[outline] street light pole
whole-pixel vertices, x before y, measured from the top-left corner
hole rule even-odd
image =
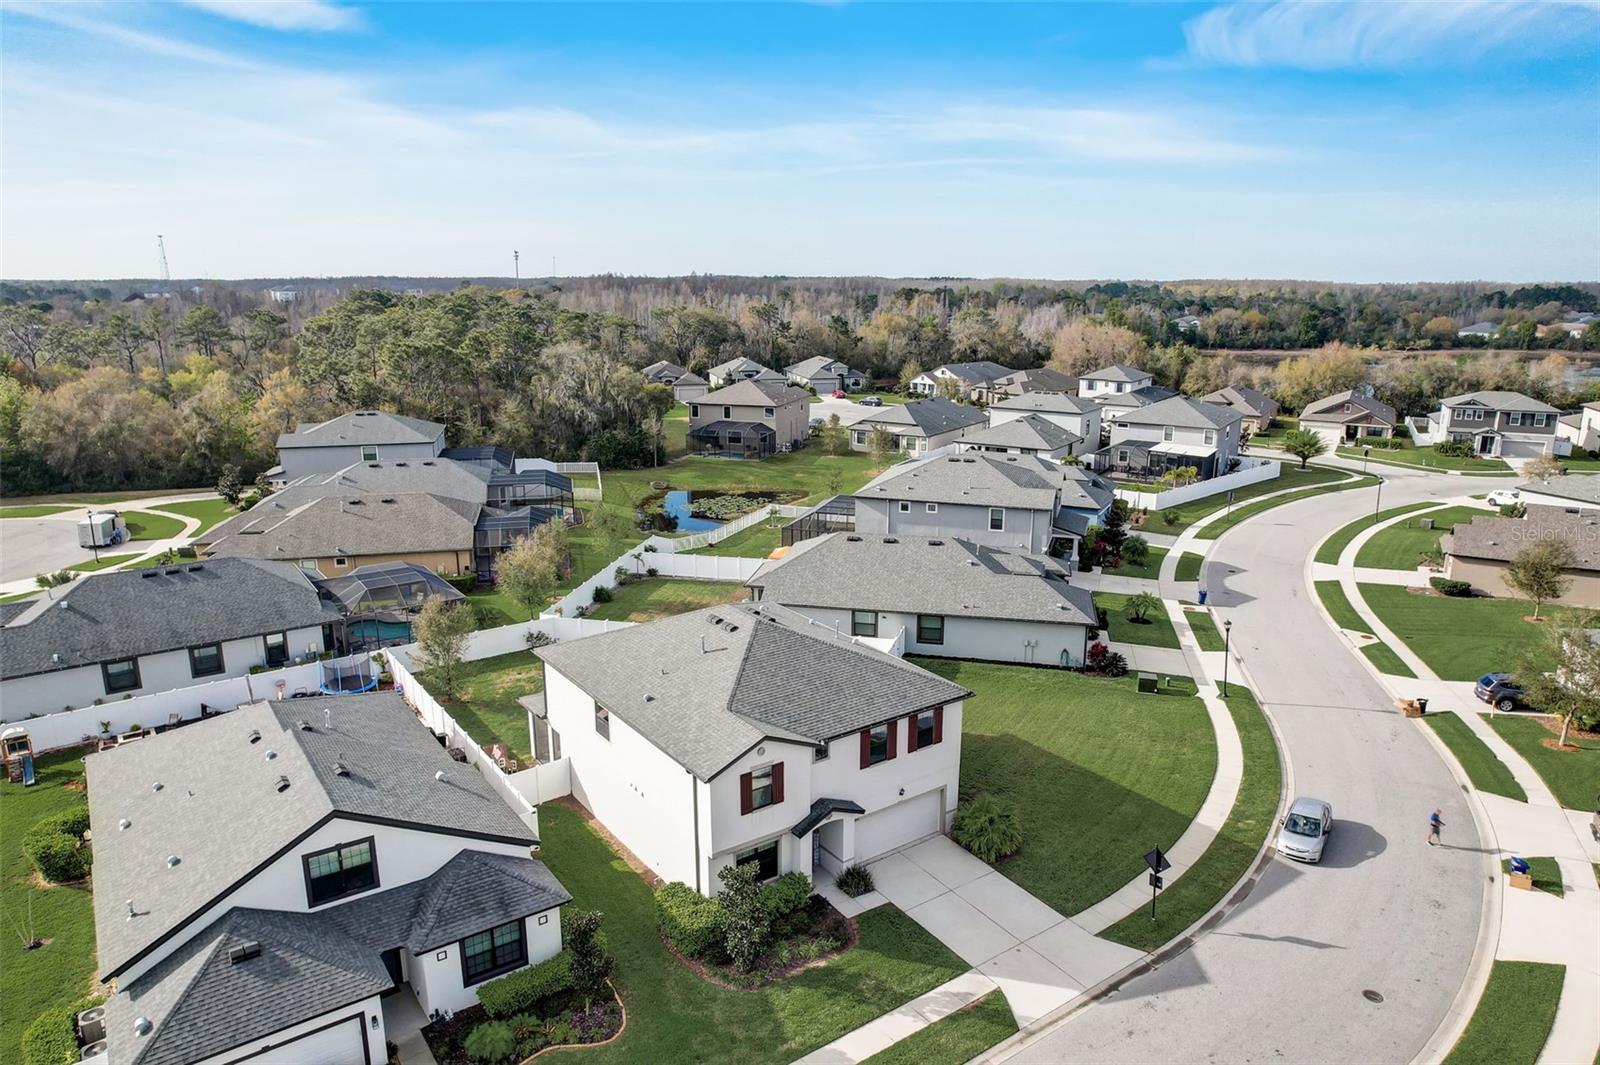
[[[1374,514],[1374,522],[1378,521],[1378,515],[1381,509],[1381,492],[1384,479],[1380,476],[1377,481]]]
[[[1228,697],[1228,672],[1231,642],[1231,620],[1225,620],[1223,624],[1225,641],[1224,654],[1224,669],[1221,688],[1222,698]]]
[[[1363,475],[1366,475],[1368,460],[1370,457],[1371,447],[1363,447]]]

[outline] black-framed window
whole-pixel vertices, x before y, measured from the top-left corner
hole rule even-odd
[[[289,651],[286,632],[264,634],[266,662],[269,665],[280,665],[286,663],[289,658]]]
[[[731,407],[726,405],[722,407],[722,415],[723,419],[731,419]]]
[[[594,725],[596,733],[608,741],[610,737],[609,724],[609,711],[605,708],[597,705],[595,710]]]
[[[915,732],[915,749],[920,749],[931,746],[941,741],[937,724],[937,711],[930,709],[919,712],[916,716],[914,724]]]
[[[362,447],[361,454],[362,462],[371,462],[378,461],[379,457],[379,452],[376,446],[367,445]]]
[[[751,771],[751,800],[750,805],[752,810],[760,809],[772,805],[774,792],[773,783],[773,766],[769,765]]]
[[[221,644],[214,643],[206,645],[190,648],[188,653],[191,667],[191,675],[195,678],[220,674],[225,671],[225,666]]]
[[[878,614],[874,611],[866,611],[857,610],[852,611],[851,630],[853,636],[878,637]]]
[[[775,411],[773,407],[768,406],[763,408],[763,416],[769,418],[774,417]]]
[[[944,640],[944,633],[945,617],[936,615],[918,615],[917,622],[917,642],[923,644],[943,645]]]
[[[776,839],[735,854],[735,864],[741,866],[752,863],[756,865],[758,882],[774,879],[778,874],[779,856],[779,841]]]
[[[362,839],[339,844],[325,850],[303,855],[303,862],[309,906],[314,907],[379,886],[375,852],[374,836]]]
[[[131,658],[102,664],[104,686],[107,694],[115,694],[135,690],[142,686],[137,658]]]
[[[813,751],[813,762],[819,762],[829,759],[831,752],[829,743],[824,743]]]
[[[519,919],[466,937],[461,942],[461,955],[464,986],[469,986],[522,967],[527,961],[527,949],[523,921]]]
[[[867,765],[874,765],[889,759],[891,752],[890,726],[885,723],[873,727],[868,730]]]
[[[690,410],[691,416],[696,418],[700,416],[700,409],[698,404],[690,404]]]
[[[1005,526],[1004,519],[1004,508],[989,508],[989,529],[992,531],[1003,531]]]

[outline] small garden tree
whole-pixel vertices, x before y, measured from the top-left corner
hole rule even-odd
[[[1160,600],[1154,595],[1148,592],[1141,592],[1129,597],[1124,606],[1124,612],[1131,621],[1142,624],[1148,622],[1148,616],[1152,611],[1160,608]]]
[[[570,953],[573,987],[584,999],[586,1009],[601,991],[615,963],[604,947],[600,931],[605,915],[596,911],[577,911],[567,918],[564,933],[566,950]]]
[[[551,520],[536,528],[532,534],[518,541],[496,561],[497,581],[510,597],[534,616],[538,615],[566,572],[569,564],[569,539],[565,523],[559,520]]]
[[[50,593],[49,598],[53,598],[53,589],[65,585],[77,578],[77,572],[64,569],[53,573],[41,573],[36,575],[35,582],[38,587]]]
[[[499,1021],[490,1021],[475,1026],[468,1034],[462,1047],[469,1059],[484,1063],[496,1063],[509,1061],[517,1051],[515,1037],[509,1025]]]
[[[413,625],[418,647],[418,665],[430,674],[430,685],[444,697],[454,697],[460,691],[463,657],[467,639],[475,627],[471,610],[457,607],[436,594],[426,600]]]
[[[890,455],[896,450],[896,441],[894,435],[880,426],[873,428],[868,437],[868,448],[874,465],[880,467],[886,464]]]
[[[1284,451],[1300,460],[1300,469],[1305,469],[1310,459],[1325,454],[1327,445],[1320,435],[1309,430],[1295,429],[1284,433],[1282,446]]]
[[[1149,545],[1146,539],[1138,535],[1129,535],[1123,543],[1120,554],[1125,565],[1142,566],[1149,560]]]
[[[958,402],[964,398],[964,392],[961,382],[953,377],[942,377],[937,380],[936,390],[939,397]]]
[[[724,887],[717,899],[723,910],[722,919],[726,953],[741,971],[750,971],[764,950],[770,935],[770,915],[761,897],[761,888],[757,881],[757,868],[754,862],[727,866],[719,870],[718,877]]]
[[[1539,541],[1521,550],[1509,563],[1505,578],[1507,585],[1535,604],[1534,618],[1538,618],[1541,605],[1547,600],[1560,598],[1570,586],[1571,580],[1566,571],[1575,565],[1576,559],[1571,547],[1562,540]]]
[[[1566,622],[1548,627],[1536,648],[1529,650],[1515,671],[1515,678],[1524,690],[1524,697],[1529,704],[1560,717],[1562,724],[1558,745],[1565,745],[1569,728],[1574,724],[1583,729],[1600,728],[1600,643],[1580,623]],[[1553,660],[1557,667],[1550,671],[1544,669]]]
[[[843,454],[848,450],[849,432],[844,426],[838,414],[834,413],[830,416],[820,432],[825,453],[831,456],[838,456]]]
[[[1117,499],[1110,506],[1104,527],[1099,534],[1099,540],[1107,554],[1119,555],[1127,537],[1126,526],[1130,511],[1130,506],[1125,500]]]
[[[1565,475],[1566,469],[1557,458],[1551,455],[1540,455],[1530,460],[1523,465],[1521,472],[1523,477],[1529,481],[1544,481]]]
[[[239,501],[242,489],[240,468],[233,464],[224,464],[221,469],[216,487],[217,494],[229,504],[236,506]]]
[[[993,863],[1000,858],[1016,853],[1023,843],[1019,815],[1014,803],[987,794],[981,794],[960,806],[952,822],[952,836],[955,841],[985,862]]]

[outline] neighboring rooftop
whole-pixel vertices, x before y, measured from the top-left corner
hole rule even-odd
[[[704,609],[625,629],[536,649],[534,653],[701,780],[709,780],[763,739],[782,739],[815,745],[918,710],[966,698],[970,692],[900,659],[857,643],[775,604],[739,603]]]
[[[1270,417],[1276,415],[1280,408],[1276,401],[1260,391],[1243,386],[1230,385],[1202,397],[1202,401],[1236,409],[1245,414],[1257,417]]]
[[[942,454],[892,467],[854,494],[857,499],[905,500],[981,506],[1012,507],[1053,511],[1065,476],[1061,464],[1034,456],[988,454],[981,452],[964,452],[957,454]]]
[[[888,429],[899,426],[917,430],[923,435],[931,437],[986,422],[986,415],[976,407],[958,403],[943,397],[931,397],[900,404],[886,405],[860,421],[857,425],[880,425]]]
[[[1123,393],[1104,393],[1093,398],[1102,406],[1126,406],[1132,408],[1146,407],[1179,395],[1176,391],[1163,386],[1148,385]]]
[[[1017,388],[1020,394],[1035,392],[1076,392],[1077,378],[1046,367],[1017,370],[996,379],[991,383],[998,389]]]
[[[1443,552],[1454,556],[1509,562],[1532,544],[1552,541],[1563,542],[1573,550],[1576,560],[1572,568],[1587,571],[1600,570],[1600,514],[1569,514],[1552,507],[1532,507],[1524,518],[1507,518],[1495,516],[1479,516],[1466,523],[1458,523],[1440,539]]]
[[[959,539],[850,534],[840,532],[800,542],[782,560],[765,562],[746,584],[760,591],[760,601],[795,607],[871,610],[909,614],[1096,625],[1096,615],[1090,591],[1069,585],[1069,569],[1048,556],[992,548]]]
[[[739,381],[703,395],[693,402],[698,404],[713,406],[720,404],[734,406],[778,406],[796,402],[806,402],[808,397],[805,391],[787,383],[786,379],[771,381],[763,379],[752,379]]]
[[[1051,452],[1068,448],[1083,441],[1081,437],[1036,414],[1030,414],[966,435],[961,443],[991,447],[1015,447]]]
[[[319,626],[335,619],[319,601],[315,586],[296,566],[283,562],[225,559],[80,577],[63,590],[24,604],[0,629],[0,679],[10,679],[263,634]]]
[[[811,357],[800,362],[786,367],[787,373],[808,377],[815,376],[822,373],[835,374],[854,373],[844,362],[821,355]]]
[[[1169,425],[1182,428],[1221,429],[1241,421],[1244,415],[1236,409],[1194,399],[1186,396],[1174,395],[1122,416],[1118,424]]]
[[[1441,406],[1448,407],[1475,405],[1499,411],[1525,412],[1559,414],[1559,409],[1518,392],[1499,390],[1481,390],[1441,399]]]
[[[1359,390],[1345,390],[1307,404],[1299,415],[1302,421],[1332,422],[1339,423],[1364,420],[1370,416],[1381,422],[1392,425],[1398,421],[1398,415],[1394,408]]]
[[[687,368],[670,362],[666,360],[660,360],[641,369],[640,373],[648,380],[670,383],[674,382],[688,372]]]
[[[1555,497],[1600,507],[1600,475],[1569,475],[1539,481],[1522,483],[1518,487],[1519,491]]]
[[[1115,364],[1081,375],[1080,379],[1085,380],[1131,383],[1138,380],[1150,379],[1154,376],[1149,372],[1121,364]]]
[[[324,422],[299,424],[294,432],[279,434],[276,445],[279,450],[312,447],[342,447],[358,445],[411,444],[442,443],[444,432],[443,424],[388,412],[367,410],[350,412]]]
[[[338,556],[400,555],[441,551],[471,551],[475,525],[482,509],[478,503],[421,493],[387,495],[329,495],[276,510],[270,507],[273,496],[248,512],[219,529],[204,536],[206,557],[260,558],[283,561]]]
[[[935,369],[948,371],[967,387],[976,387],[1013,373],[1013,369],[988,360],[975,360],[969,362],[945,364]]]
[[[1010,396],[990,404],[990,409],[1015,410],[1043,413],[1064,413],[1079,414],[1098,409],[1099,405],[1091,399],[1067,393],[1043,392],[1027,392],[1020,395]]]
[[[762,364],[746,357],[740,356],[712,367],[709,372],[710,376],[717,377],[723,377],[736,372],[744,372],[754,374],[766,369]]]

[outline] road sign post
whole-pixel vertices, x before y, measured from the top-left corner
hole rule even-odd
[[[1151,918],[1152,922],[1156,920],[1156,897],[1158,890],[1163,887],[1163,879],[1160,874],[1169,868],[1171,864],[1158,846],[1145,854],[1144,859],[1150,870],[1149,882],[1152,889]]]

